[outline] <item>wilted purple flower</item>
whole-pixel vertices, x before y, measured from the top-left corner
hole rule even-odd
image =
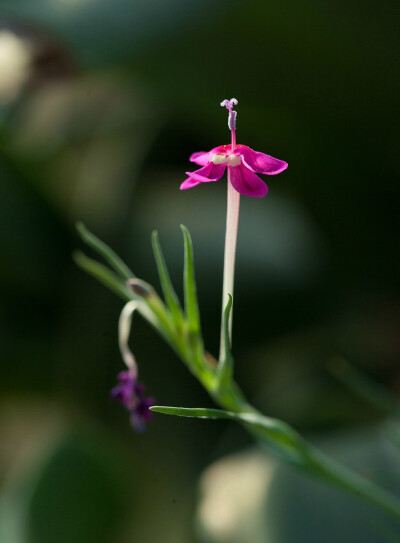
[[[131,423],[135,430],[139,432],[144,431],[146,422],[150,421],[152,417],[152,414],[149,408],[156,403],[155,402],[154,398],[145,396],[145,388],[143,384],[136,381],[134,373],[128,370],[119,373],[118,376],[119,383],[111,391],[111,398],[120,403],[129,411]]]
[[[111,398],[120,403],[129,411],[131,423],[135,430],[139,432],[144,431],[146,422],[151,420],[152,414],[149,408],[155,404],[155,399],[151,397],[145,397],[145,386],[137,380],[138,372],[138,368],[136,360],[129,347],[128,342],[131,329],[132,316],[134,312],[138,307],[139,301],[130,301],[123,308],[119,321],[119,344],[122,357],[128,369],[119,373],[117,377],[119,382],[111,391]]]

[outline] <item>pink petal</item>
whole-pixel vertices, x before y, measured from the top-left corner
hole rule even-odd
[[[202,182],[189,177],[184,181],[182,182],[180,186],[180,190],[183,190],[192,188],[198,185]]]
[[[246,165],[256,172],[269,175],[275,175],[280,173],[285,170],[289,165],[285,162],[280,160],[273,157],[260,152],[257,152],[246,146],[241,145],[239,149],[239,154],[241,154],[243,158]]]
[[[209,162],[210,152],[196,152],[191,155],[189,159],[190,161],[202,166],[204,166]]]
[[[209,162],[212,155],[221,153],[224,154],[229,147],[230,149],[230,145],[223,145],[215,147],[208,152],[197,152],[192,154],[189,159],[190,161],[202,166],[204,166]]]
[[[216,181],[220,179],[224,173],[227,164],[219,164],[215,165],[213,162],[209,162],[206,166],[194,172],[186,172],[188,176],[189,176],[202,182]]]
[[[216,165],[211,162],[209,162],[206,166],[194,172],[186,172],[189,177],[181,184],[180,189],[182,190],[194,187],[200,183],[205,182],[210,182],[217,181],[221,178],[224,173],[227,164],[222,164]]]
[[[235,190],[241,194],[247,196],[259,198],[266,196],[268,189],[267,185],[252,171],[244,165],[240,165],[235,167],[229,167],[230,181]]]

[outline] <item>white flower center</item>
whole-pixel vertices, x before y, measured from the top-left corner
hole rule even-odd
[[[241,156],[239,155],[228,155],[228,156],[221,154],[214,154],[211,158],[211,162],[212,162],[216,165],[226,164],[229,166],[238,166],[241,162]]]

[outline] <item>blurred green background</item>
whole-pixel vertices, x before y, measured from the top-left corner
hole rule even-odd
[[[241,428],[230,423],[183,420],[158,415],[144,435],[135,435],[122,408],[109,402],[109,391],[122,364],[117,345],[117,322],[122,303],[75,266],[70,255],[80,244],[73,225],[79,219],[120,254],[136,274],[159,288],[150,243],[151,230],[158,229],[174,283],[180,292],[183,251],[179,223],[185,223],[193,237],[202,326],[208,351],[218,353],[226,189],[224,182],[179,192],[190,153],[229,142],[226,116],[218,102],[233,96],[238,99],[238,141],[289,162],[289,169],[282,175],[268,178],[269,194],[263,201],[242,197],[238,244],[234,325],[234,351],[238,381],[257,407],[290,423],[367,476],[400,492],[400,464],[395,450],[379,431],[382,414],[339,384],[327,369],[332,357],[344,356],[396,395],[400,389],[399,202],[400,96],[400,8],[397,0],[271,1],[143,0],[2,0],[0,8],[0,231],[0,333],[1,355],[0,405],[0,543],[256,542],[387,541],[397,531],[351,499],[306,481],[271,462],[267,454],[253,462],[249,451],[250,475],[239,486],[258,503],[225,509],[223,496],[207,515],[199,505],[199,475],[215,460],[217,475],[207,472],[201,486],[204,500],[225,468],[228,481],[244,471],[223,458],[252,444]],[[171,351],[137,318],[133,346],[147,390],[161,405],[212,406],[211,401]],[[243,533],[234,527],[241,511]],[[257,481],[265,481],[257,494]]]

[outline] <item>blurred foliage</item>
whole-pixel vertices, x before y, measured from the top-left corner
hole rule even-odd
[[[143,0],[3,0],[0,7],[0,244],[2,259],[0,282],[1,405],[24,403],[7,424],[11,412],[3,407],[0,476],[5,486],[20,453],[34,454],[27,442],[12,439],[16,431],[26,432],[35,403],[73,413],[71,436],[81,424],[98,427],[104,441],[121,442],[133,457],[126,469],[127,481],[136,480],[130,499],[125,496],[126,517],[108,520],[120,524],[114,535],[87,528],[99,543],[160,540],[177,543],[198,540],[191,526],[196,500],[195,487],[199,472],[210,460],[242,446],[248,438],[225,422],[197,424],[158,417],[144,436],[133,436],[123,411],[108,403],[108,393],[122,364],[117,347],[116,325],[121,303],[80,272],[72,262],[71,253],[78,243],[73,226],[80,219],[119,253],[137,275],[157,285],[149,233],[157,227],[177,292],[181,296],[182,250],[178,225],[185,222],[193,237],[203,333],[209,350],[215,353],[218,345],[225,203],[224,182],[179,193],[190,152],[219,145],[227,139],[226,117],[218,103],[234,95],[238,100],[238,141],[288,161],[288,172],[269,181],[269,196],[260,202],[243,197],[239,233],[233,344],[238,380],[260,408],[303,429],[332,431],[346,424],[351,429],[381,415],[339,385],[325,369],[332,356],[343,355],[396,394],[400,389],[399,196],[399,107],[400,75],[397,65],[400,51],[399,4],[396,0],[338,1],[327,3],[259,0],[222,2],[170,0],[147,2]],[[164,405],[213,405],[155,334],[137,321],[134,347],[148,391]],[[62,456],[74,454],[75,477],[86,460],[96,471],[96,454],[66,437],[57,454],[54,448],[44,472],[52,479],[35,505],[37,512],[52,491],[55,507],[69,497],[61,482],[69,473]],[[109,484],[106,464],[92,475],[94,484]],[[53,425],[42,431],[31,425],[32,434],[54,438],[58,435]],[[53,512],[54,531],[64,526],[69,517]],[[35,523],[34,543],[46,542]],[[118,465],[119,454],[109,452]],[[98,515],[105,504],[98,500]]]
[[[115,462],[127,459],[116,449],[111,448],[104,437],[96,436],[90,427],[83,430],[65,428],[65,424],[58,424],[58,429],[45,427],[54,421],[41,421],[42,442],[33,444],[35,433],[29,439],[25,438],[25,454],[19,457],[14,463],[12,472],[8,476],[3,493],[0,510],[0,528],[1,540],[8,543],[45,542],[67,542],[86,543],[111,540],[117,531],[118,523],[124,512],[124,499],[127,495],[122,482],[122,472]],[[52,439],[43,431],[51,429]],[[46,419],[45,410],[41,412],[42,418]],[[26,454],[30,447],[30,455]]]
[[[398,541],[398,527],[385,516],[346,494],[338,493],[333,489],[283,464],[279,464],[258,450],[250,449],[227,456],[209,466],[201,476],[199,507],[197,513],[197,527],[205,541],[215,543],[273,543],[277,542],[309,543],[347,541],[358,543],[388,543]],[[399,492],[399,469],[398,452],[385,437],[380,427],[376,426],[328,437],[319,438],[317,445],[345,464],[359,470],[361,465],[364,475]]]

